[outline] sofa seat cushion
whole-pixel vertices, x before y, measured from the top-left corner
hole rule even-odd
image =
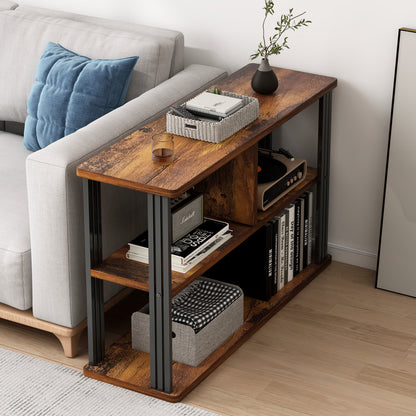
[[[32,304],[31,263],[31,251],[29,231],[28,206],[26,183],[26,171],[25,166],[26,158],[31,152],[24,148],[22,136],[0,131],[0,255],[0,302],[22,310],[30,308]]]
[[[34,84],[28,100],[28,116],[25,123],[24,140],[25,147],[30,150],[35,151],[45,147],[57,140],[78,130],[93,121],[124,104],[127,88],[129,84],[133,68],[137,61],[137,56],[115,59],[102,59],[92,60],[62,47],[61,45],[49,42],[46,47],[38,65]]]
[[[6,11],[0,13],[0,86],[0,120],[25,122],[26,117],[27,102],[35,77],[36,69],[42,54],[48,42],[58,43],[67,49],[74,51],[81,55],[94,59],[117,59],[132,56],[140,56],[134,68],[126,97],[127,102],[169,78],[174,47],[174,42],[160,38],[148,36],[131,32],[106,28],[89,23],[75,21],[53,16],[48,16],[27,12],[18,12],[19,6],[16,10]]]

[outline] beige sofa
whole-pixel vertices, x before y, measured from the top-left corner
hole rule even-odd
[[[191,65],[184,69],[184,39],[182,34],[175,31],[22,6],[8,0],[0,0],[0,136],[0,317],[53,332],[61,340],[66,356],[75,356],[78,336],[86,325],[85,271],[81,180],[75,176],[76,166],[90,156],[151,120],[163,114],[170,105],[180,103],[211,85],[226,75],[222,69],[200,65]],[[26,116],[26,106],[39,58],[48,41],[59,43],[64,47],[91,58],[119,58],[138,54],[139,59],[134,69],[124,105],[75,132],[36,152],[29,152],[23,145],[22,131]],[[146,223],[145,200],[142,195],[107,186],[102,189],[103,225],[103,256],[106,256],[143,230]],[[119,292],[120,287],[107,285],[105,297],[109,299]]]

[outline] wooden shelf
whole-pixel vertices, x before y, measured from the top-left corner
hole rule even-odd
[[[257,223],[253,226],[249,226],[235,223],[230,223],[230,227],[233,231],[233,237],[217,250],[186,273],[181,273],[172,271],[172,296],[174,296],[182,290],[194,280],[210,268],[226,255],[236,248],[240,244],[278,213],[294,201],[308,189],[317,183],[317,170],[309,167],[306,179],[297,187],[282,198],[272,207],[265,212],[258,211]],[[136,289],[149,292],[148,265],[132,260],[126,259],[126,253],[129,247],[126,245],[102,262],[102,263],[91,270],[91,275],[96,278],[119,284]]]
[[[198,384],[223,362],[258,329],[275,314],[323,270],[330,264],[331,259],[329,255],[321,265],[312,264],[300,273],[290,282],[267,302],[246,297],[244,304],[244,325],[229,338],[197,367],[193,367],[174,362],[172,367],[173,377],[173,391],[169,394],[150,388],[150,354],[131,349],[131,333],[127,334],[121,338],[107,350],[104,360],[100,365],[94,366],[85,365],[84,370],[84,375],[102,381],[172,402],[178,402]]]
[[[151,136],[166,129],[166,116],[164,115],[95,155],[77,167],[77,175],[87,179],[148,193],[174,198],[197,184],[255,145],[264,137],[336,87],[338,81],[334,78],[280,68],[274,68],[279,81],[279,90],[274,94],[269,95],[255,94],[251,87],[251,79],[258,66],[254,64],[248,64],[216,85],[222,89],[240,94],[254,97],[259,100],[260,112],[258,118],[223,142],[216,144],[175,135],[175,160],[170,166],[155,165],[151,158]]]

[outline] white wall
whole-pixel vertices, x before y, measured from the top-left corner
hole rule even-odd
[[[306,10],[312,26],[289,34],[290,50],[270,59],[272,65],[337,77],[339,84],[333,95],[333,110],[329,233],[330,251],[335,259],[371,268],[375,267],[378,241],[392,90],[398,27],[416,28],[416,2],[412,0],[397,0],[393,2],[346,0],[331,1],[325,0],[281,0],[278,5],[282,12],[291,7],[300,12]],[[261,37],[261,28],[263,0],[153,0],[60,0],[21,0],[19,3],[129,21],[181,30],[185,36],[187,64],[194,62],[220,66],[231,72],[248,63],[250,54],[254,52]],[[317,105],[304,115],[295,117],[288,126],[276,134],[276,141],[281,140],[293,151],[299,148],[287,143],[295,137],[302,145],[298,152],[300,156],[312,161],[315,148],[305,141],[315,137]]]

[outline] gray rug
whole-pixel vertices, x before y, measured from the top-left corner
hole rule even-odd
[[[68,415],[85,416],[89,415],[94,416],[137,416],[215,416],[214,414],[191,406],[179,403],[174,404],[166,402],[138,393],[84,377],[81,372],[39,359],[4,349],[0,349],[0,416],[64,416]]]

